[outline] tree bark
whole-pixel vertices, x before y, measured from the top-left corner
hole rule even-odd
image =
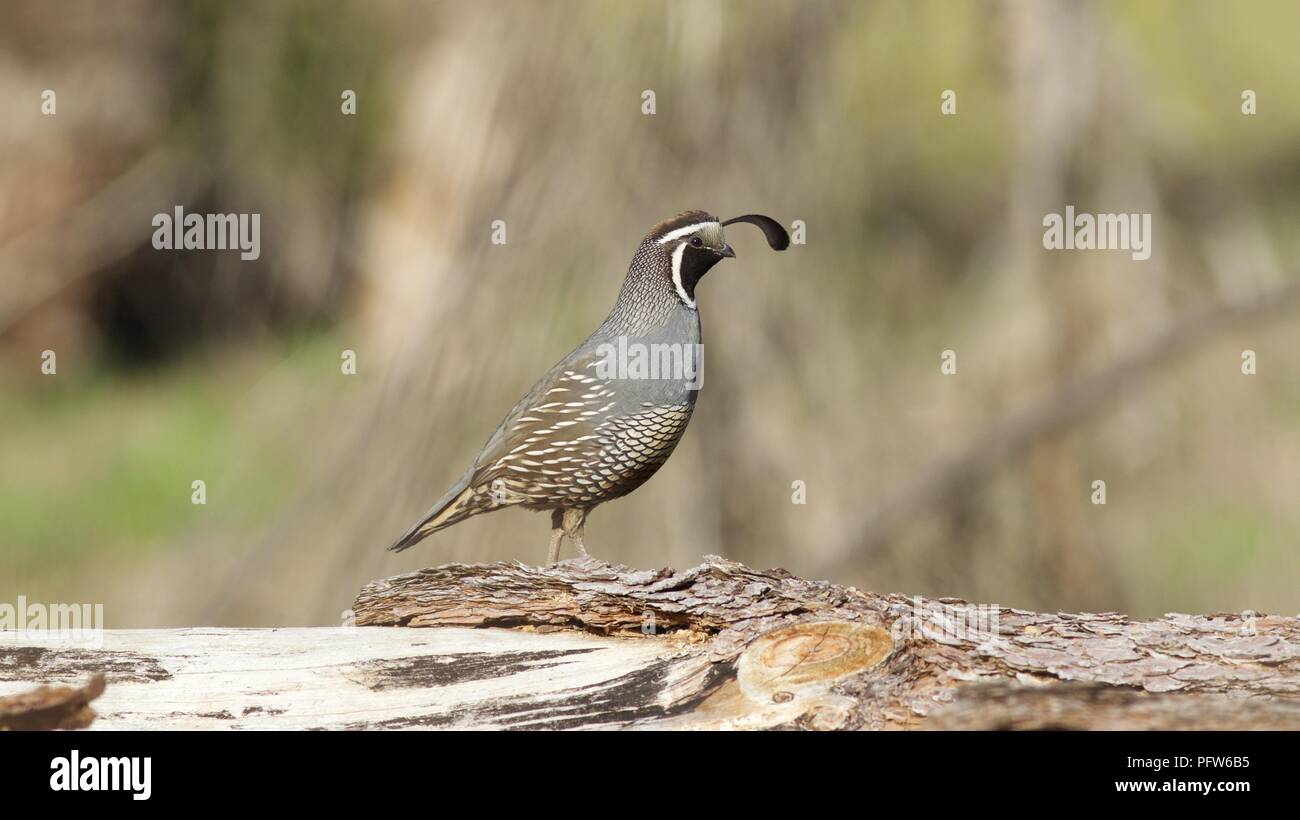
[[[679,644],[684,648],[664,671],[663,679],[691,678],[692,687],[665,688],[664,714],[646,716],[650,723],[714,726],[906,729],[931,727],[1194,728],[1240,724],[1300,727],[1300,619],[1253,614],[1169,615],[1159,620],[1135,621],[1119,614],[1042,614],[1013,609],[873,593],[799,578],[779,570],[762,572],[712,556],[691,570],[636,571],[589,559],[542,568],[519,564],[449,565],[370,583],[354,604],[357,624],[565,629]],[[1085,688],[1061,686],[1066,682],[1093,684]]]
[[[0,698],[39,685],[82,682],[95,671],[107,675],[107,690],[95,702],[96,728],[801,728],[813,729],[1130,728],[1300,728],[1300,618],[1249,614],[1177,615],[1139,622],[1118,614],[1043,614],[1005,608],[867,592],[712,558],[691,570],[635,570],[587,558],[541,568],[514,563],[441,566],[370,583],[363,589],[344,628],[231,630],[211,629],[108,631],[100,649],[68,649],[30,634],[0,648]]]

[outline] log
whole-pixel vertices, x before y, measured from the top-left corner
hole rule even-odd
[[[585,557],[542,568],[518,563],[451,564],[372,582],[361,591],[343,628],[109,630],[100,649],[68,649],[29,634],[0,646],[0,698],[41,685],[76,684],[99,671],[108,678],[92,728],[404,728],[959,729],[980,728],[1300,728],[1300,618],[1255,614],[1172,615],[1137,621],[1116,613],[1046,614],[959,601],[867,592],[711,557],[686,571],[636,570]]]
[[[0,698],[0,731],[33,731],[87,728],[97,716],[89,704],[103,692],[105,685],[105,676],[101,673],[95,673],[85,687],[52,686],[42,685],[31,691]]]

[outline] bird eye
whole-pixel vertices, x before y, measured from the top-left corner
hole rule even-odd
[[[702,242],[701,238],[697,236],[692,238],[691,241],[692,246],[697,247],[702,247]]]

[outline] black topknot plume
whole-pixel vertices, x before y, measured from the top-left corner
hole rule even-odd
[[[789,235],[780,223],[768,216],[759,214],[749,214],[730,219],[722,223],[724,227],[733,223],[744,222],[756,225],[762,230],[769,245],[774,250],[780,251],[787,249],[790,243]]]

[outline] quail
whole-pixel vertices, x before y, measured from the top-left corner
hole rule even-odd
[[[719,260],[736,257],[724,237],[724,226],[743,222],[759,226],[772,250],[784,250],[790,243],[785,229],[771,217],[753,214],[722,221],[702,211],[689,211],[656,225],[637,247],[616,302],[604,322],[586,340],[547,372],[504,418],[467,471],[421,519],[387,549],[406,550],[432,533],[479,514],[514,506],[552,513],[547,563],[557,562],[563,537],[569,537],[580,554],[587,555],[582,535],[587,515],[595,506],[628,494],[648,480],[672,454],[691,417],[701,383],[700,358],[701,327],[695,292],[698,282]]]

